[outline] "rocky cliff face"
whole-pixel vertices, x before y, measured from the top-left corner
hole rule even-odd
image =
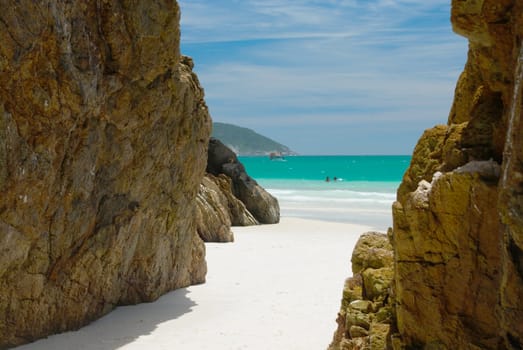
[[[414,151],[412,162],[398,191],[398,200],[393,209],[394,223],[395,276],[394,281],[396,329],[393,339],[394,348],[459,349],[523,349],[523,136],[521,118],[523,63],[523,2],[511,0],[452,0],[452,20],[454,31],[469,38],[470,46],[468,61],[457,85],[455,98],[447,125],[439,126],[425,132]]]
[[[0,13],[0,313],[0,347],[16,345],[48,334],[78,327],[108,312],[117,305],[153,300],[171,289],[205,281],[204,245],[197,235],[194,221],[195,199],[205,169],[210,120],[190,59],[181,57],[179,50],[179,9],[175,1],[57,1],[5,0]]]

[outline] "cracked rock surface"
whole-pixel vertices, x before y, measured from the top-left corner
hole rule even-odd
[[[194,216],[196,195],[205,170],[210,120],[199,83],[192,71],[192,61],[179,53],[179,9],[176,1],[53,1],[5,0],[0,16],[0,207],[0,348],[24,343],[49,334],[77,328],[105,314],[116,306],[154,300],[169,290],[204,281],[206,270],[203,244],[196,231]]]
[[[414,348],[439,349],[521,349],[523,345],[523,146],[521,112],[523,69],[523,2],[511,0],[453,0],[451,21],[455,31],[469,39],[468,61],[457,83],[454,101],[447,125],[440,125],[426,131],[416,146],[410,166],[398,191],[398,201],[393,205],[394,226],[392,240],[395,254],[393,293],[395,300],[393,330],[389,346],[395,349]]]

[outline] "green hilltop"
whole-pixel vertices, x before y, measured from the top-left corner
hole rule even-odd
[[[282,155],[296,154],[286,146],[281,144],[250,129],[230,124],[215,122],[213,122],[213,126],[212,137],[216,138],[233,150],[237,154],[241,156],[266,155],[273,153],[278,153]]]

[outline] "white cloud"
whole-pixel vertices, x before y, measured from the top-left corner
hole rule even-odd
[[[182,11],[182,43],[195,57],[196,70],[206,91],[206,97],[214,119],[246,126],[266,128],[270,125],[280,125],[288,137],[293,137],[292,126],[316,128],[333,125],[354,128],[357,124],[386,123],[389,129],[396,123],[415,123],[419,131],[434,124],[446,122],[455,83],[466,59],[466,41],[450,32],[449,0],[264,0],[225,1],[180,0]],[[416,137],[411,136],[409,140],[398,140],[405,143],[404,150],[411,150]]]
[[[180,1],[182,8],[182,25],[187,29],[184,38],[186,42],[224,41],[247,40],[270,38],[288,38],[305,37],[313,33],[320,36],[339,36],[348,33],[359,33],[364,36],[376,31],[388,31],[398,27],[405,21],[428,13],[434,9],[440,11],[442,6],[448,6],[448,1],[394,1],[388,0],[374,1],[370,0],[360,1],[266,1],[246,0],[241,2],[227,1],[184,0]],[[205,30],[210,29],[212,34]]]

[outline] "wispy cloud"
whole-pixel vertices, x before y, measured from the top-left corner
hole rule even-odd
[[[377,152],[409,153],[424,128],[446,121],[456,80],[466,58],[466,41],[451,33],[449,18],[449,0],[303,0],[217,0],[180,0],[182,11],[182,50],[195,58],[196,68],[206,92],[207,101],[214,119],[254,128],[272,137],[283,136],[278,140],[303,153],[367,153],[372,147]],[[303,135],[321,131],[315,144],[303,145]],[[359,139],[366,132],[369,143],[354,144],[345,141],[350,138]],[[372,135],[385,134],[377,143]],[[333,149],[332,144],[337,141],[341,145]]]

